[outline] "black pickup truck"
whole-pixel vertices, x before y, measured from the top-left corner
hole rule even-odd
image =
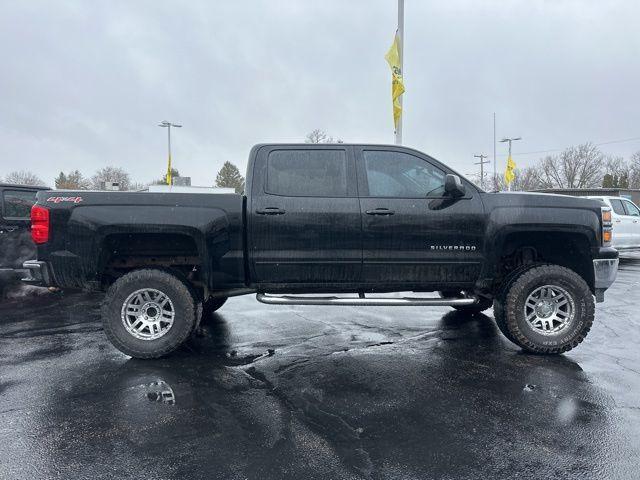
[[[36,201],[36,193],[47,188],[34,186],[0,183],[0,297],[5,286],[15,283],[19,284],[20,277],[24,275],[22,266],[25,261],[36,258],[36,247],[29,232],[30,224],[30,214],[31,208]]]
[[[471,314],[493,307],[497,325],[506,337],[527,351],[552,354],[568,351],[584,339],[594,320],[594,299],[600,302],[617,274],[618,254],[611,246],[611,212],[596,201],[557,195],[518,193],[486,193],[425,153],[398,146],[336,144],[332,145],[260,144],[250,151],[245,194],[214,194],[87,192],[41,192],[32,211],[32,235],[38,246],[38,260],[25,263],[31,275],[24,281],[67,289],[106,290],[102,313],[105,330],[112,343],[125,354],[140,358],[160,357],[174,350],[230,296],[255,293],[260,302],[272,304],[355,305],[448,305]],[[412,296],[380,295],[393,292],[414,292]]]

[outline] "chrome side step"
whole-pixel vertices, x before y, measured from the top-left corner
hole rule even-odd
[[[327,305],[350,306],[458,306],[473,305],[478,301],[474,298],[417,298],[403,297],[395,298],[391,297],[383,298],[366,298],[362,294],[359,298],[339,297],[334,297],[286,296],[280,296],[258,293],[255,298],[261,303],[273,305]]]

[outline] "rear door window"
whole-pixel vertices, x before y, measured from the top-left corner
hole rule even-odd
[[[634,216],[640,216],[640,211],[636,205],[629,201],[624,200],[623,203],[625,209],[627,213],[627,215]]]
[[[617,199],[610,199],[610,201],[613,211],[618,215],[626,215],[626,213],[622,204],[622,201]]]
[[[10,219],[29,219],[31,208],[36,202],[36,191],[20,190],[3,190],[3,217]]]
[[[288,149],[270,151],[267,161],[266,193],[285,196],[346,197],[348,193],[347,170],[347,158],[346,151],[341,149]]]

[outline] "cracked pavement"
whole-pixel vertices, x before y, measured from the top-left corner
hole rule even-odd
[[[257,303],[252,296],[232,298],[184,348],[168,358],[150,361],[132,360],[115,350],[104,337],[99,319],[100,295],[57,294],[11,299],[0,304],[0,479],[62,479],[153,478],[158,479],[381,478],[635,478],[640,464],[640,314],[640,256],[622,261],[618,279],[597,309],[596,322],[585,342],[568,354],[552,357],[525,354],[499,334],[491,316],[460,314],[446,307],[358,307],[268,306]]]

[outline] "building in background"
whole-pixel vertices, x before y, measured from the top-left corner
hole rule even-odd
[[[191,193],[214,194],[232,194],[236,191],[232,188],[208,187],[177,185],[151,185],[140,191],[154,193]],[[174,179],[181,178],[179,177],[174,177]]]

